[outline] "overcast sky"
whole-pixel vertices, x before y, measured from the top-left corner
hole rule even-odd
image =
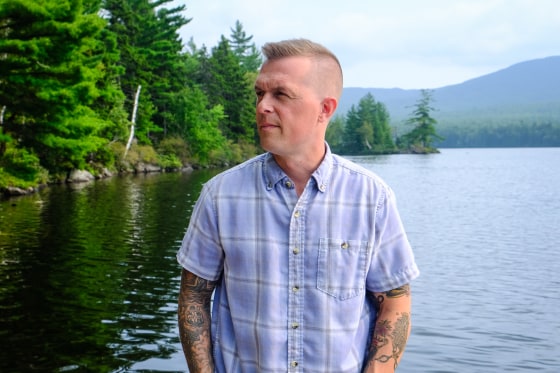
[[[560,54],[560,1],[556,0],[307,0],[210,0],[176,1],[187,5],[185,17],[193,19],[180,31],[185,43],[192,37],[199,48],[203,43],[210,49],[218,44],[221,35],[229,37],[237,19],[241,22],[246,33],[252,36],[258,48],[268,41],[275,41],[291,38],[308,38],[325,45],[339,57],[344,71],[345,87],[390,88],[435,88],[458,83],[508,67],[516,63]]]

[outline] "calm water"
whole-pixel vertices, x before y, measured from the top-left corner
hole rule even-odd
[[[422,273],[413,284],[413,332],[398,372],[560,372],[560,148],[548,149],[444,149],[440,155],[406,155],[351,158],[380,174],[396,191],[401,212]],[[176,328],[176,302],[180,273],[174,257],[202,183],[216,171],[197,171],[190,174],[172,174],[116,178],[70,188],[64,186],[48,188],[35,195],[0,202],[0,372],[186,372]]]

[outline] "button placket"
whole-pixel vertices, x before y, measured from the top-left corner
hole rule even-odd
[[[305,227],[301,206],[302,200],[300,199],[296,204],[290,223],[290,235],[289,244],[291,248],[289,263],[289,284],[288,307],[288,359],[290,366],[290,370],[298,371],[300,369],[303,349],[302,344],[302,338],[301,323],[303,315],[303,293],[300,289],[303,273],[303,254],[302,249]]]

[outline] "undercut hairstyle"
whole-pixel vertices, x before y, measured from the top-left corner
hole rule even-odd
[[[332,75],[336,96],[340,97],[343,85],[343,76],[341,64],[335,54],[322,45],[311,41],[307,39],[290,39],[277,42],[270,42],[263,45],[262,51],[266,61],[271,61],[287,57],[308,57],[314,59],[319,63],[326,62],[324,68],[328,70]]]

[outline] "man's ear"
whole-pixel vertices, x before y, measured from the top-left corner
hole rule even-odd
[[[329,120],[333,115],[338,105],[338,102],[336,98],[332,97],[326,97],[322,102],[321,113],[320,118],[322,121],[326,121],[328,122]]]

